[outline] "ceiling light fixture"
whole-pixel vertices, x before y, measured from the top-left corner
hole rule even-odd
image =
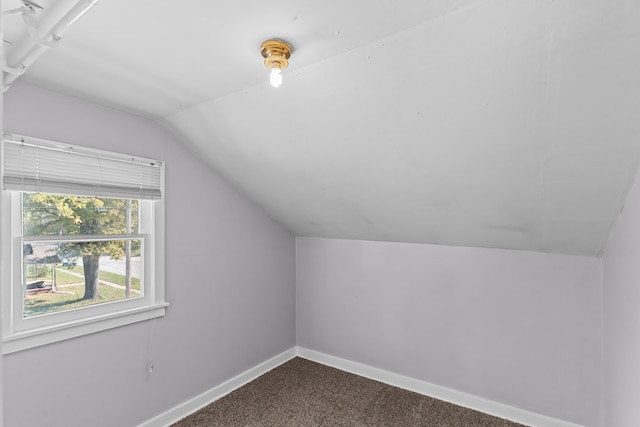
[[[270,82],[273,87],[279,87],[282,83],[282,71],[288,67],[288,60],[291,54],[291,46],[283,41],[275,39],[265,40],[261,45],[261,54],[264,58],[264,65],[271,70],[270,78]]]

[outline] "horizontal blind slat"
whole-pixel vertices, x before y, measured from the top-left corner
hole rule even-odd
[[[4,140],[3,185],[5,190],[28,191],[92,196],[143,199],[161,199],[162,162],[149,160],[141,161],[135,158],[96,150],[84,153],[81,148],[68,146],[20,137]]]

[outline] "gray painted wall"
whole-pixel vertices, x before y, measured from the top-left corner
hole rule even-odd
[[[600,259],[486,249],[303,238],[294,239],[153,122],[26,85],[17,84],[5,95],[5,131],[167,160],[166,265],[167,299],[171,304],[166,317],[5,356],[3,380],[7,426],[134,426],[289,348],[298,345],[587,426],[602,426],[602,337]],[[639,277],[640,227],[633,218],[640,208],[637,188],[632,195],[605,257],[606,426],[629,426],[640,417],[635,373],[640,372],[640,340],[629,339],[640,324],[640,291],[632,286]],[[155,373],[147,375],[148,359],[154,359]]]
[[[640,187],[637,182],[628,197],[623,211],[603,258],[604,361],[605,426],[610,427],[635,427],[640,425],[640,259]]]
[[[0,357],[0,427],[4,426],[4,409],[3,407],[4,403],[3,390],[4,378],[3,359],[4,358]],[[4,92],[0,91],[0,133],[4,133],[3,116]],[[0,259],[5,255],[3,252],[2,246],[0,243]],[[0,338],[0,354],[2,354],[2,341]],[[3,161],[2,156],[0,153],[0,161]],[[0,29],[0,35],[3,35],[2,29]],[[0,6],[3,1],[0,0]],[[1,325],[0,326],[0,330],[2,330]]]
[[[13,427],[135,426],[294,346],[295,338],[295,238],[234,190],[183,146],[153,122],[30,86],[16,84],[5,96],[5,131],[166,160],[166,297],[171,304],[165,317],[9,355],[4,358],[5,423]],[[147,363],[151,357],[156,367],[152,375],[147,375]]]
[[[309,238],[297,237],[297,343],[301,346],[560,419],[588,426],[601,426],[602,384],[601,271],[599,259],[595,258],[488,249]]]

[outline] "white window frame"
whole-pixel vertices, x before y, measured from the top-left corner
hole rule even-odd
[[[164,197],[159,200],[140,200],[140,228],[138,237],[144,241],[143,296],[134,298],[92,305],[76,309],[59,311],[27,318],[23,318],[22,312],[23,296],[23,243],[66,240],[70,236],[34,237],[22,237],[22,191],[2,191],[0,194],[0,302],[2,310],[2,354],[8,354],[72,338],[163,316],[168,305],[165,300],[164,287]],[[104,238],[104,236],[72,236],[83,240]],[[164,195],[164,174],[162,174],[161,191]],[[117,156],[117,153],[102,151],[108,154]]]

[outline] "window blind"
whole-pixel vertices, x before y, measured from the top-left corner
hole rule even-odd
[[[161,199],[163,162],[81,147],[6,133],[3,140],[3,186],[5,190],[77,195],[96,197],[143,199]]]

